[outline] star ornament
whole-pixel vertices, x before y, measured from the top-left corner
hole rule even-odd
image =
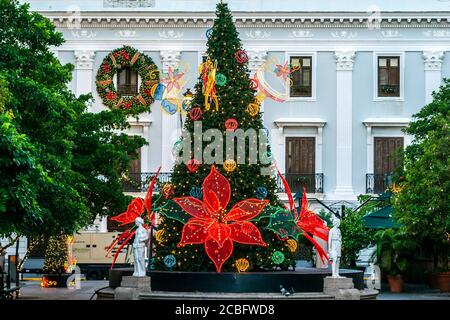
[[[277,64],[275,69],[274,72],[275,72],[277,77],[282,77],[284,81],[287,81],[288,78],[291,73],[297,70],[299,69],[297,68],[293,68],[292,70],[289,66],[287,60],[284,65]]]
[[[164,78],[160,80],[162,83],[166,85],[167,91],[167,92],[171,92],[171,90],[175,87],[176,89],[180,89],[181,87],[180,83],[179,82],[184,75],[184,73],[174,73],[173,69],[170,66],[168,69],[168,74],[167,78]]]
[[[189,244],[204,244],[205,250],[208,256],[215,265],[217,272],[220,272],[224,263],[232,255],[234,242],[242,244],[267,246],[263,239],[259,230],[250,220],[258,216],[270,201],[251,198],[236,203],[228,212],[227,207],[230,201],[231,190],[229,181],[212,166],[209,174],[202,183],[203,195],[203,201],[193,197],[185,197],[173,199],[181,208],[191,216],[184,226],[182,232],[182,236],[178,246],[182,247]]]

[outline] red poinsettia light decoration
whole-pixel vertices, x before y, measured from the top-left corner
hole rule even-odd
[[[139,198],[134,198],[128,206],[127,211],[111,218],[111,220],[118,222],[122,226],[131,224],[135,222],[136,218],[141,217],[146,210],[147,214],[147,220],[144,227],[148,229],[153,228],[155,224],[155,216],[152,210],[152,201],[153,189],[160,171],[161,167],[160,167],[150,183],[145,199]],[[111,269],[113,268],[120,252],[128,243],[133,237],[136,232],[135,226],[132,226],[113,241],[113,243],[107,248],[106,256],[108,256],[118,243],[120,245],[115,254],[112,262]]]
[[[312,211],[308,209],[308,201],[306,195],[306,191],[304,187],[303,191],[302,202],[299,215],[298,210],[295,206],[294,201],[290,187],[288,183],[278,170],[278,173],[283,184],[288,197],[289,203],[289,208],[290,212],[294,212],[294,220],[297,226],[303,231],[303,235],[312,243],[320,257],[323,263],[325,259],[331,264],[331,263],[327,254],[325,251],[316,240],[312,237],[315,236],[326,241],[328,241],[329,228],[327,227],[325,222]]]
[[[218,272],[220,272],[224,263],[231,255],[233,251],[233,242],[244,244],[266,246],[259,230],[250,220],[258,216],[269,202],[268,200],[248,199],[236,203],[228,212],[227,207],[230,201],[231,190],[229,181],[212,166],[209,174],[205,179],[202,186],[203,192],[203,201],[193,197],[174,198],[174,201],[185,211],[192,216],[183,227],[181,240],[178,245],[180,247],[190,244],[204,244],[205,250],[208,256],[214,264]]]

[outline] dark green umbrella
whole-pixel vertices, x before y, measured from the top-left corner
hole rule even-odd
[[[393,209],[392,205],[387,205],[387,206],[372,212],[363,217],[363,221],[366,228],[375,229],[385,229],[395,227],[400,227],[399,223],[394,222],[392,218]]]

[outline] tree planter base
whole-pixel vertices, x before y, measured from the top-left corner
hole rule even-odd
[[[279,292],[281,286],[288,290],[294,289],[295,292],[322,292],[324,285],[324,278],[331,275],[331,270],[326,269],[306,268],[301,268],[300,270],[292,271],[256,272],[236,273],[222,272],[224,273],[210,272],[184,272],[156,271],[150,272],[152,291],[193,292],[220,292],[233,293]],[[352,278],[356,289],[360,290],[364,289],[363,271],[345,269],[341,269],[339,274],[345,277]]]
[[[73,274],[45,274],[42,276],[41,285],[42,287],[51,288],[67,288],[67,282],[68,278]]]

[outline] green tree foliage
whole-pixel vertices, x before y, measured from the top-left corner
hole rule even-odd
[[[71,234],[92,222],[97,214],[115,214],[125,209],[128,199],[124,196],[121,186],[121,175],[127,168],[130,157],[135,149],[143,145],[143,139],[136,137],[130,139],[124,134],[114,133],[118,129],[127,128],[126,114],[118,111],[106,111],[99,114],[86,113],[86,108],[90,95],[77,97],[67,88],[73,68],[70,64],[62,65],[48,49],[52,46],[60,46],[64,39],[48,19],[36,13],[29,12],[29,5],[9,0],[0,0],[0,51],[1,93],[1,118],[0,198],[0,235],[16,234],[29,236]]]
[[[404,157],[405,167],[405,179],[400,185],[402,190],[394,197],[395,217],[404,227],[406,233],[413,239],[420,243],[424,251],[433,253],[436,270],[448,270],[448,258],[450,246],[450,203],[449,199],[450,189],[449,125],[450,121],[450,80],[445,80],[439,91],[433,93],[433,101],[421,109],[414,117],[414,121],[410,123],[405,132],[413,136],[413,143],[406,148]]]
[[[341,221],[340,228],[342,236],[342,255],[341,257],[342,265],[346,267],[356,267],[356,260],[360,251],[370,245],[373,240],[374,231],[365,228],[363,221],[363,218],[366,214],[365,210],[359,210],[355,212],[348,207],[345,211],[344,217]]]
[[[214,103],[209,111],[205,110],[205,98],[202,92],[202,80],[198,82],[195,88],[195,93],[192,103],[192,107],[202,107],[203,113],[201,120],[203,133],[209,129],[216,128],[223,132],[225,142],[225,121],[230,118],[237,119],[239,128],[245,131],[251,128],[257,130],[264,128],[260,113],[252,117],[246,111],[247,106],[255,100],[255,91],[251,86],[247,63],[239,64],[235,57],[236,52],[243,49],[238,33],[233,22],[231,13],[226,3],[218,3],[216,11],[217,17],[208,38],[207,47],[207,54],[211,61],[217,63],[217,74],[222,73],[228,81],[222,86],[216,85],[220,111],[216,112]],[[238,164],[236,170],[227,173],[219,162],[215,167],[229,180],[231,187],[231,200],[228,206],[228,210],[235,204],[243,199],[254,198],[257,187],[265,187],[268,191],[267,198],[271,205],[281,205],[275,193],[276,183],[272,176],[261,175],[261,168],[269,166],[258,161],[258,164],[249,164],[248,157],[249,148],[247,143],[246,150],[247,154],[243,164],[239,164],[240,159],[235,155],[234,159]],[[176,246],[181,238],[182,223],[169,219],[164,219],[159,227],[165,231],[166,242],[157,245],[156,268],[160,270],[166,270],[162,259],[167,255],[174,254],[178,262],[175,270],[206,271],[215,271],[214,265],[206,255],[202,245],[190,245],[180,248]],[[285,242],[281,241],[273,232],[265,229],[269,219],[262,219],[255,223],[261,232],[264,240],[269,246],[265,247],[235,243],[232,256],[225,262],[222,271],[237,271],[233,264],[238,258],[245,258],[249,260],[251,270],[266,269],[272,269],[276,266],[270,258],[275,251],[282,251],[286,258],[281,267],[286,269],[293,264],[295,254],[289,251]],[[211,165],[202,163],[195,174],[189,173],[184,162],[174,166],[172,180],[176,197],[188,196],[192,187],[201,187],[204,179],[211,170]],[[188,117],[184,129],[190,133],[194,133],[194,121]],[[222,154],[227,155],[225,146]]]

